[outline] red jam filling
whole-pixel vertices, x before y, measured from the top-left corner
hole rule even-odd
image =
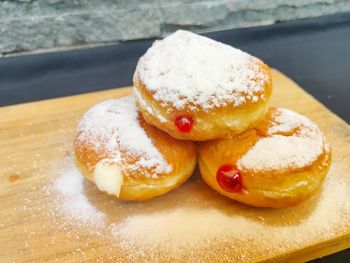
[[[189,116],[180,116],[175,119],[175,125],[179,131],[184,132],[190,132],[193,126],[193,119]]]
[[[217,171],[216,175],[216,179],[218,183],[222,189],[228,192],[235,193],[240,193],[243,187],[242,177],[238,169],[237,170],[234,166],[227,164],[225,164],[220,167]]]

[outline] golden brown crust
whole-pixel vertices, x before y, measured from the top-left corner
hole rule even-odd
[[[189,141],[180,141],[173,138],[167,134],[145,122],[141,115],[139,117],[141,126],[146,132],[152,141],[154,145],[159,151],[167,162],[172,165],[174,174],[181,172],[181,168],[186,165],[186,161],[191,160],[197,154],[196,143]],[[94,147],[92,145],[91,141],[87,140],[81,140],[78,133],[75,140],[74,145],[75,156],[79,162],[85,164],[87,168],[90,172],[93,171],[95,166],[100,160],[110,158],[109,154],[105,151],[99,151]],[[122,158],[126,165],[121,167],[123,173],[127,176],[136,179],[140,177],[143,181],[145,176],[136,170],[126,170],[125,166],[135,164],[136,160],[133,156],[128,154],[127,150],[122,150],[124,158]],[[167,174],[158,172],[157,177],[171,176]],[[154,172],[152,169],[146,170],[145,173],[150,175]]]
[[[261,91],[248,96],[244,97],[245,102],[237,106],[231,102],[224,106],[217,106],[210,110],[204,109],[199,105],[194,109],[193,105],[185,105],[183,109],[179,110],[175,107],[171,105],[163,105],[162,101],[156,101],[146,87],[136,72],[134,79],[134,88],[137,105],[147,123],[151,124],[166,132],[176,139],[200,141],[210,140],[220,138],[229,138],[244,131],[245,130],[256,125],[263,118],[267,111],[269,106],[269,102],[272,92],[272,84],[270,68],[265,64],[257,59],[261,73],[268,79],[264,83]],[[194,120],[193,127],[190,132],[180,132],[175,126],[174,121],[177,116],[191,116]],[[251,100],[254,96],[260,100],[254,102]]]
[[[230,193],[222,189],[216,180],[216,173],[219,167],[224,164],[232,164],[236,166],[240,159],[261,139],[269,137],[268,130],[275,124],[272,120],[272,115],[277,111],[272,107],[264,120],[256,128],[248,130],[230,139],[221,139],[199,143],[199,164],[203,179],[207,182],[207,184],[220,193],[232,199],[251,205],[259,207],[285,207],[295,205],[311,196],[321,185],[329,169],[331,162],[331,152],[329,146],[325,140],[320,154],[312,163],[298,167],[284,167],[280,169],[273,168],[261,170],[241,168],[241,172],[244,188],[243,193]],[[285,136],[294,136],[301,127],[288,132],[278,132],[277,134]]]
[[[123,200],[146,200],[163,194],[177,187],[188,179],[192,173],[195,167],[197,158],[197,146],[194,142],[186,141],[180,141],[176,140],[167,134],[146,123],[143,119],[139,114],[139,119],[140,125],[152,142],[155,148],[159,151],[166,162],[172,167],[172,171],[168,173],[157,172],[157,177],[152,176],[154,173],[154,167],[148,168],[142,167],[132,170],[127,168],[138,161],[127,149],[120,149],[121,161],[117,163],[124,177],[124,181],[119,198]],[[78,136],[82,132],[78,130],[74,144],[75,159],[78,167],[84,176],[89,180],[94,181],[93,175],[95,167],[99,161],[110,158],[109,154],[103,147],[97,148],[93,146],[93,142],[86,136]]]
[[[198,160],[194,157],[194,159],[188,160],[186,164],[181,171],[177,173],[173,172],[169,175],[156,179],[149,178],[137,179],[126,177],[124,177],[124,183],[121,189],[120,194],[118,198],[121,200],[144,201],[160,196],[168,192],[177,188],[185,182],[192,174]],[[95,184],[93,173],[94,172],[88,169],[86,163],[83,163],[76,157],[75,162],[79,170],[82,174],[87,179]]]

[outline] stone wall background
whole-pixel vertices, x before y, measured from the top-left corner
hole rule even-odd
[[[280,0],[214,0],[210,1],[196,0],[138,0],[18,0],[0,0],[0,55],[12,54],[27,51],[67,48],[114,43],[121,41],[157,37],[162,36],[179,28],[189,29],[198,32],[202,32],[255,25],[269,24],[280,21],[305,18],[350,11],[350,0],[296,0],[292,1]]]

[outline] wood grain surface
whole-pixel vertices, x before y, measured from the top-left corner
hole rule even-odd
[[[72,142],[77,121],[86,110],[100,101],[125,95],[131,92],[130,88],[117,89],[0,108],[0,262],[146,262],[185,262],[211,262],[286,261],[295,262],[313,259],[350,247],[350,203],[350,149],[350,127],[281,73],[273,71],[274,86],[273,105],[287,107],[305,115],[318,124],[331,144],[333,152],[333,164],[322,189],[316,196],[296,207],[285,209],[257,209],[242,205],[218,195],[202,182],[198,172],[180,188],[162,197],[143,203],[121,202],[100,192],[90,182],[84,182],[80,191],[96,212],[104,216],[103,224],[81,221],[63,208],[73,207],[74,198],[62,199],[53,184],[62,174],[62,169],[68,165],[72,157]],[[128,232],[114,236],[112,230],[122,226],[124,230],[132,229],[132,222],[142,224],[151,229],[152,233],[141,229],[138,240],[127,239]],[[160,240],[156,240],[157,234],[153,233],[158,221],[162,225],[173,222],[169,217],[176,220],[171,240],[158,233]],[[198,236],[185,235],[181,238],[175,232],[178,227],[181,234],[181,227]],[[208,226],[202,227],[206,221]]]

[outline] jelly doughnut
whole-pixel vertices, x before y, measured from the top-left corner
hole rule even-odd
[[[146,122],[153,125],[178,139],[201,141],[219,138],[226,138],[231,137],[253,126],[262,119],[268,110],[270,97],[272,90],[271,73],[269,67],[260,60],[236,48],[187,31],[180,30],[165,38],[155,42],[139,60],[134,75],[134,92],[138,106]]]
[[[96,184],[97,188],[122,200],[146,200],[162,195],[184,183],[190,176],[195,168],[197,151],[195,143],[188,141],[178,141],[167,134],[146,123],[137,109],[134,99],[131,95],[117,99],[104,101],[87,111],[80,121],[77,130],[74,146],[76,164],[85,177]]]
[[[311,196],[321,185],[329,169],[331,162],[331,150],[322,133],[314,123],[305,117],[292,111],[281,108],[271,108],[267,114],[265,119],[256,126],[230,139],[219,139],[200,143],[199,150],[199,161],[202,177],[209,186],[225,196],[244,203],[258,207],[285,207],[295,205]]]

